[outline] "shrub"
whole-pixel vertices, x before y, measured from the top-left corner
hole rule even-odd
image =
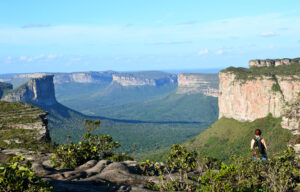
[[[29,162],[24,163],[24,158],[20,156],[14,156],[16,157],[9,158],[7,163],[0,165],[0,191],[7,192],[21,192],[19,191],[26,192],[47,192],[52,191],[52,187],[50,186],[39,177],[35,175],[35,173],[31,171],[31,163]]]
[[[179,144],[176,144],[171,146],[170,153],[167,159],[167,164],[169,168],[173,171],[176,170],[177,172],[178,170],[181,175],[181,179],[186,178],[187,178],[187,172],[192,171],[195,169],[196,165],[196,161],[197,153],[194,151],[187,151],[187,150],[184,146]]]
[[[112,152],[116,149],[120,147],[119,142],[114,142],[112,137],[109,135],[95,135],[91,133],[100,125],[100,120],[93,121],[89,120],[85,120],[84,122],[87,132],[83,136],[78,144],[71,143],[62,145],[58,147],[55,153],[51,158],[53,163],[57,166],[68,168],[73,168],[86,162],[90,160],[96,160],[108,158],[113,157],[114,153]],[[124,154],[122,158],[125,158]]]
[[[251,152],[247,157],[232,156],[231,160],[226,164],[223,162],[219,170],[212,169],[207,167],[202,168],[203,171],[194,176],[188,178],[186,173],[193,170],[194,160],[190,161],[185,161],[183,157],[188,156],[194,158],[194,154],[185,150],[185,148],[179,145],[172,146],[168,160],[168,164],[174,167],[184,167],[178,165],[190,164],[191,168],[185,169],[185,180],[179,179],[172,179],[169,181],[165,180],[165,175],[169,173],[168,171],[161,172],[160,178],[160,183],[156,185],[151,183],[147,186],[153,190],[168,191],[218,191],[222,192],[233,191],[266,191],[264,192],[273,191],[281,192],[290,191],[298,191],[297,184],[300,180],[299,175],[300,173],[297,164],[298,159],[296,159],[294,150],[290,148],[281,155],[277,155],[265,162],[258,160],[252,160],[252,156]],[[204,167],[206,163],[198,163]],[[183,163],[177,163],[181,159]],[[196,171],[192,174],[195,175]],[[189,155],[183,155],[185,154],[191,154]]]

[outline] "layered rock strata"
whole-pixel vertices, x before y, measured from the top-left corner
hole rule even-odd
[[[0,133],[2,133],[0,139],[8,144],[14,143],[18,143],[18,144],[26,142],[26,141],[22,139],[26,136],[35,139],[39,141],[51,141],[50,137],[49,132],[47,125],[48,125],[47,112],[40,109],[27,104],[10,102],[0,101]],[[26,133],[19,132],[13,130],[30,130]],[[9,134],[10,132],[15,134]],[[23,135],[27,133],[29,135]]]
[[[258,118],[262,118],[266,116],[270,113],[275,117],[279,117],[283,115],[285,111],[286,107],[286,103],[292,103],[300,92],[300,76],[291,78],[276,76],[276,82],[273,77],[263,76],[257,79],[244,81],[236,79],[236,75],[232,73],[224,72],[219,73],[220,82],[219,109],[219,118],[223,117],[232,118],[241,121],[252,121]],[[279,90],[274,90],[274,86],[277,86],[277,82],[278,84]]]
[[[29,103],[35,105],[41,106],[42,105],[52,105],[57,103],[55,96],[55,93],[53,81],[53,75],[44,75],[39,77],[31,79],[25,84],[16,89],[9,92],[5,95],[3,96],[2,100],[6,101],[19,102]]]
[[[273,66],[273,67],[284,65],[289,65],[295,63],[300,63],[299,59],[298,58],[296,59],[290,59],[286,58],[284,59],[272,59],[260,60],[258,59],[254,60],[250,60],[249,63],[249,67],[269,67]]]
[[[139,77],[140,76],[133,73],[119,73],[121,74],[116,74],[112,75],[113,81],[113,82],[118,83],[123,86],[160,86],[166,84],[172,84],[177,83],[177,79],[176,75],[166,75],[159,77],[149,77],[145,76]]]
[[[194,94],[201,93],[207,96],[218,97],[219,90],[218,89],[217,85],[219,81],[217,75],[211,74],[213,75],[205,74],[179,74],[178,77],[178,88],[176,92],[178,94]]]

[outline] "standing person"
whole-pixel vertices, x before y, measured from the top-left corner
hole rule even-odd
[[[251,141],[251,150],[254,150],[253,159],[255,159],[259,158],[263,161],[266,161],[267,159],[267,152],[266,154],[267,149],[267,145],[265,141],[261,136],[261,132],[262,133],[260,129],[256,129],[255,132],[255,139],[254,137]]]

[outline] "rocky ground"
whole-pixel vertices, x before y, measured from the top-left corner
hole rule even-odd
[[[52,154],[40,153],[23,149],[2,149],[0,152],[0,163],[5,161],[7,157],[17,155],[22,155],[28,160],[32,162],[32,170],[39,176],[50,183],[55,192],[105,192],[109,191],[122,192],[142,192],[153,191],[145,187],[149,184],[157,184],[160,182],[158,176],[147,176],[140,171],[139,166],[139,162],[133,161],[114,162],[107,160],[91,160],[80,166],[74,169],[56,169],[49,159]],[[166,176],[166,181],[168,181],[172,178],[174,180],[180,178],[179,172],[175,172]],[[197,171],[188,173],[190,177],[200,173]],[[158,164],[163,167],[163,162]],[[188,180],[190,182],[194,181]]]

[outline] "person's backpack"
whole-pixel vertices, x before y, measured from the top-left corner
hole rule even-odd
[[[265,152],[265,148],[262,142],[261,143],[262,138],[258,137],[260,138],[254,138],[255,143],[254,144],[254,148],[256,148],[256,146],[259,150],[260,154],[262,154],[262,156]]]

